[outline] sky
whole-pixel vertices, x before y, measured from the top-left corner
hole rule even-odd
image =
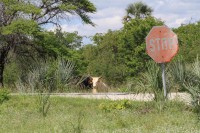
[[[128,5],[135,2],[138,2],[138,0],[90,0],[96,7],[98,11],[94,14],[90,14],[91,20],[97,25],[94,27],[82,23],[80,18],[74,16],[70,16],[68,21],[64,23],[62,23],[62,27],[63,31],[70,32],[78,31],[79,35],[83,36],[87,36],[83,39],[83,43],[89,43],[91,42],[87,37],[95,35],[97,33],[106,33],[109,29],[113,30],[117,30],[123,27],[122,20],[123,16],[127,15],[125,10]],[[182,24],[192,23],[200,20],[200,0],[139,0],[145,3],[150,7],[153,9],[153,16],[160,19],[165,22],[166,25],[171,28],[176,28],[180,26]]]

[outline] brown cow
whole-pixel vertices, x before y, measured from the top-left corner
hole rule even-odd
[[[81,88],[92,89],[93,87],[93,78],[89,76],[84,78],[83,79],[80,84]]]
[[[85,76],[87,77],[82,77],[80,78],[78,83],[76,84],[79,85],[81,89],[92,89],[93,94],[94,93],[101,92],[107,92],[108,90],[108,86],[103,82],[101,77],[97,77]]]
[[[102,81],[102,77],[92,77],[93,81],[93,93],[102,92],[108,92],[108,88],[110,88]]]

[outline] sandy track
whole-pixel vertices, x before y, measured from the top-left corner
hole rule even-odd
[[[152,101],[154,97],[154,95],[149,93],[142,94],[142,93],[137,94],[125,93],[98,93],[94,94],[90,93],[63,93],[57,94],[55,93],[51,95],[53,96],[57,96],[68,97],[79,97],[83,98],[98,99],[104,99],[117,100],[121,100],[125,99],[137,101]],[[191,99],[192,100],[189,94],[187,93],[172,93],[168,94],[168,99],[171,100],[175,100],[182,101],[188,104],[191,103]]]
[[[97,94],[89,93],[51,93],[51,96],[69,97],[77,97],[93,99],[102,99],[119,100],[125,100],[123,99],[138,101],[152,101],[154,97],[154,95],[149,93],[141,93],[137,94],[127,93],[95,93]],[[168,95],[168,99],[171,100],[183,101],[184,102],[188,104],[190,104],[192,99],[188,93],[169,93]],[[37,95],[37,93],[13,93],[10,95]]]

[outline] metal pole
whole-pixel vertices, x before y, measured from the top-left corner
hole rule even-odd
[[[167,94],[166,85],[165,72],[165,63],[160,64],[162,65],[162,80],[163,84],[164,96],[165,100],[167,98]]]

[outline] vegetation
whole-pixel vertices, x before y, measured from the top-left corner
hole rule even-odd
[[[0,48],[1,64],[0,82],[2,87],[4,81],[5,85],[4,86],[8,88],[16,88],[17,84],[19,88],[19,82],[26,82],[21,84],[28,84],[25,80],[33,69],[36,69],[42,65],[38,62],[47,62],[51,60],[50,62],[55,62],[60,58],[66,62],[72,62],[73,66],[73,70],[70,78],[86,75],[97,76],[101,76],[114,91],[131,91],[140,90],[136,88],[138,79],[142,79],[148,70],[147,66],[150,58],[145,51],[145,38],[153,26],[158,25],[163,25],[164,22],[151,16],[153,10],[144,3],[140,2],[133,3],[127,6],[127,13],[131,18],[123,23],[123,27],[119,30],[112,31],[108,30],[106,34],[98,33],[92,37],[95,44],[90,44],[82,46],[82,36],[78,35],[78,32],[69,33],[62,31],[61,27],[57,27],[56,31],[47,31],[41,28],[42,24],[53,23],[59,25],[59,21],[55,18],[62,19],[66,14],[79,15],[85,23],[93,24],[87,14],[90,13],[94,13],[96,9],[93,4],[86,0],[74,3],[70,0],[63,3],[46,1],[40,1],[39,4],[32,2],[27,3],[24,1],[14,2],[2,1],[1,6],[6,8],[1,8],[1,15],[5,16],[11,14],[13,15],[8,22],[1,22],[1,42],[2,44]],[[199,22],[196,23],[183,25],[173,30],[178,35],[179,41],[179,51],[178,55],[182,57],[184,61],[191,63],[192,59],[199,53],[198,43],[199,33]],[[57,85],[53,90],[60,92],[68,90],[65,84],[65,87]],[[50,68],[47,73],[51,73],[57,69],[50,63]],[[62,81],[64,79],[58,79],[61,75],[53,78],[53,79]],[[41,11],[41,10],[47,11],[45,13]],[[10,41],[10,39],[14,39],[14,41]],[[19,13],[24,15],[18,15]],[[31,17],[25,17],[26,15]]]
[[[82,52],[84,60],[86,60],[88,64],[87,68],[87,72],[93,75],[100,75],[105,78],[109,85],[113,85],[117,86],[124,83],[128,79],[132,77],[136,77],[139,73],[145,71],[145,64],[150,58],[145,52],[145,38],[152,27],[156,25],[162,25],[163,22],[152,17],[149,17],[145,19],[134,19],[129,22],[125,23],[123,28],[118,31],[113,31],[109,30],[106,34],[96,34],[93,39],[96,45],[90,46],[86,46],[82,48]]]
[[[144,93],[146,92],[153,93],[155,97],[154,98],[155,102],[156,101],[164,100],[163,90],[163,86],[161,74],[161,66],[154,62],[155,61],[150,61],[146,64],[147,66],[147,70],[146,72],[141,74],[140,78],[138,79],[137,84],[138,89],[140,89],[142,93],[143,91]],[[168,84],[168,77],[165,79],[167,79],[166,81]]]
[[[200,52],[200,48],[198,47],[200,39],[199,41],[200,32],[199,34],[200,26],[200,22],[198,21],[194,23],[184,24],[179,27],[175,29],[174,28],[174,32],[178,35],[179,43],[179,50],[178,55],[181,55],[184,61],[187,62],[191,63],[196,57],[199,53]]]
[[[3,102],[8,101],[10,99],[9,92],[6,90],[0,90],[0,104],[3,104]]]
[[[31,53],[31,58],[36,57],[37,53],[42,51],[38,47],[38,38],[39,42],[44,40],[43,45],[45,42],[45,49],[49,43],[50,37],[53,34],[44,34],[41,28],[42,25],[47,24],[53,24],[59,26],[60,19],[68,19],[68,15],[75,15],[79,16],[84,23],[94,25],[90,19],[87,13],[94,13],[96,10],[95,6],[91,2],[87,0],[78,1],[64,0],[66,1],[61,0],[57,0],[53,1],[49,0],[40,0],[36,2],[29,0],[20,0],[22,1],[14,0],[0,0],[0,15],[1,19],[0,24],[0,38],[1,42],[0,49],[0,87],[4,87],[3,80],[3,76],[6,62],[9,58],[9,54],[11,55],[15,54],[19,54],[24,57],[29,53]],[[45,38],[48,38],[48,41],[46,42]],[[43,39],[40,39],[42,35]],[[63,47],[60,47],[61,51]],[[68,50],[64,52],[69,52]]]
[[[85,24],[95,25],[87,14],[96,12],[95,6],[88,0],[75,1],[71,0],[39,0],[36,2],[32,0],[0,0],[0,107],[0,124],[1,132],[78,132],[169,132],[199,132],[200,128],[199,122],[200,116],[200,65],[198,53],[200,52],[199,43],[200,33],[200,22],[186,24],[172,30],[178,35],[179,41],[179,53],[172,62],[167,64],[166,69],[166,76],[168,92],[172,91],[181,92],[188,92],[192,98],[192,105],[187,105],[179,102],[163,100],[161,73],[160,66],[152,61],[145,51],[145,38],[153,26],[164,25],[163,21],[151,16],[153,10],[144,3],[138,2],[128,5],[126,10],[127,14],[124,18],[122,29],[116,30],[109,30],[104,34],[98,33],[92,37],[94,44],[82,45],[82,37],[76,31],[72,33],[62,31],[59,20],[68,19],[68,15],[78,15]],[[155,96],[155,100],[150,102],[140,102],[124,100],[120,101],[98,100],[89,100],[77,98],[67,98],[55,97],[50,93],[55,92],[73,92],[77,91],[77,78],[85,75],[96,76],[101,76],[112,89],[112,91],[153,93]],[[48,24],[57,26],[55,31],[47,31],[41,27]],[[21,93],[32,92],[35,95],[24,95],[10,96],[9,91]]]
[[[149,7],[149,6],[144,3],[140,1],[141,2],[136,2],[128,5],[126,9],[126,13],[128,14],[124,17],[124,22],[127,22],[131,20],[132,16],[133,16],[137,19],[146,18],[144,17],[150,16],[151,16],[151,15],[153,11],[153,9]]]
[[[1,105],[0,112],[0,126],[2,132],[45,132],[43,133],[50,132],[108,132],[141,132],[145,133],[154,132],[181,132],[185,133],[194,132],[199,132],[200,128],[196,115],[193,111],[191,107],[182,103],[174,102],[167,102],[163,103],[155,102],[138,102],[128,101],[128,107],[127,102],[123,101],[96,100],[82,99],[78,98],[50,97],[51,103],[48,113],[46,117],[42,117],[42,115],[37,108],[38,104],[37,100],[37,96],[23,96],[11,96],[10,100],[5,102]],[[109,107],[110,111],[104,111],[99,105],[110,105]],[[117,109],[112,107],[117,104],[122,105],[127,108]]]
[[[194,63],[190,64],[185,63],[179,59],[178,61],[173,63],[172,66],[172,72],[173,76],[176,81],[176,84],[178,84],[180,89],[186,91],[190,94],[191,94],[192,99],[192,103],[195,108],[196,111],[200,119],[200,63],[198,57],[192,62]]]

